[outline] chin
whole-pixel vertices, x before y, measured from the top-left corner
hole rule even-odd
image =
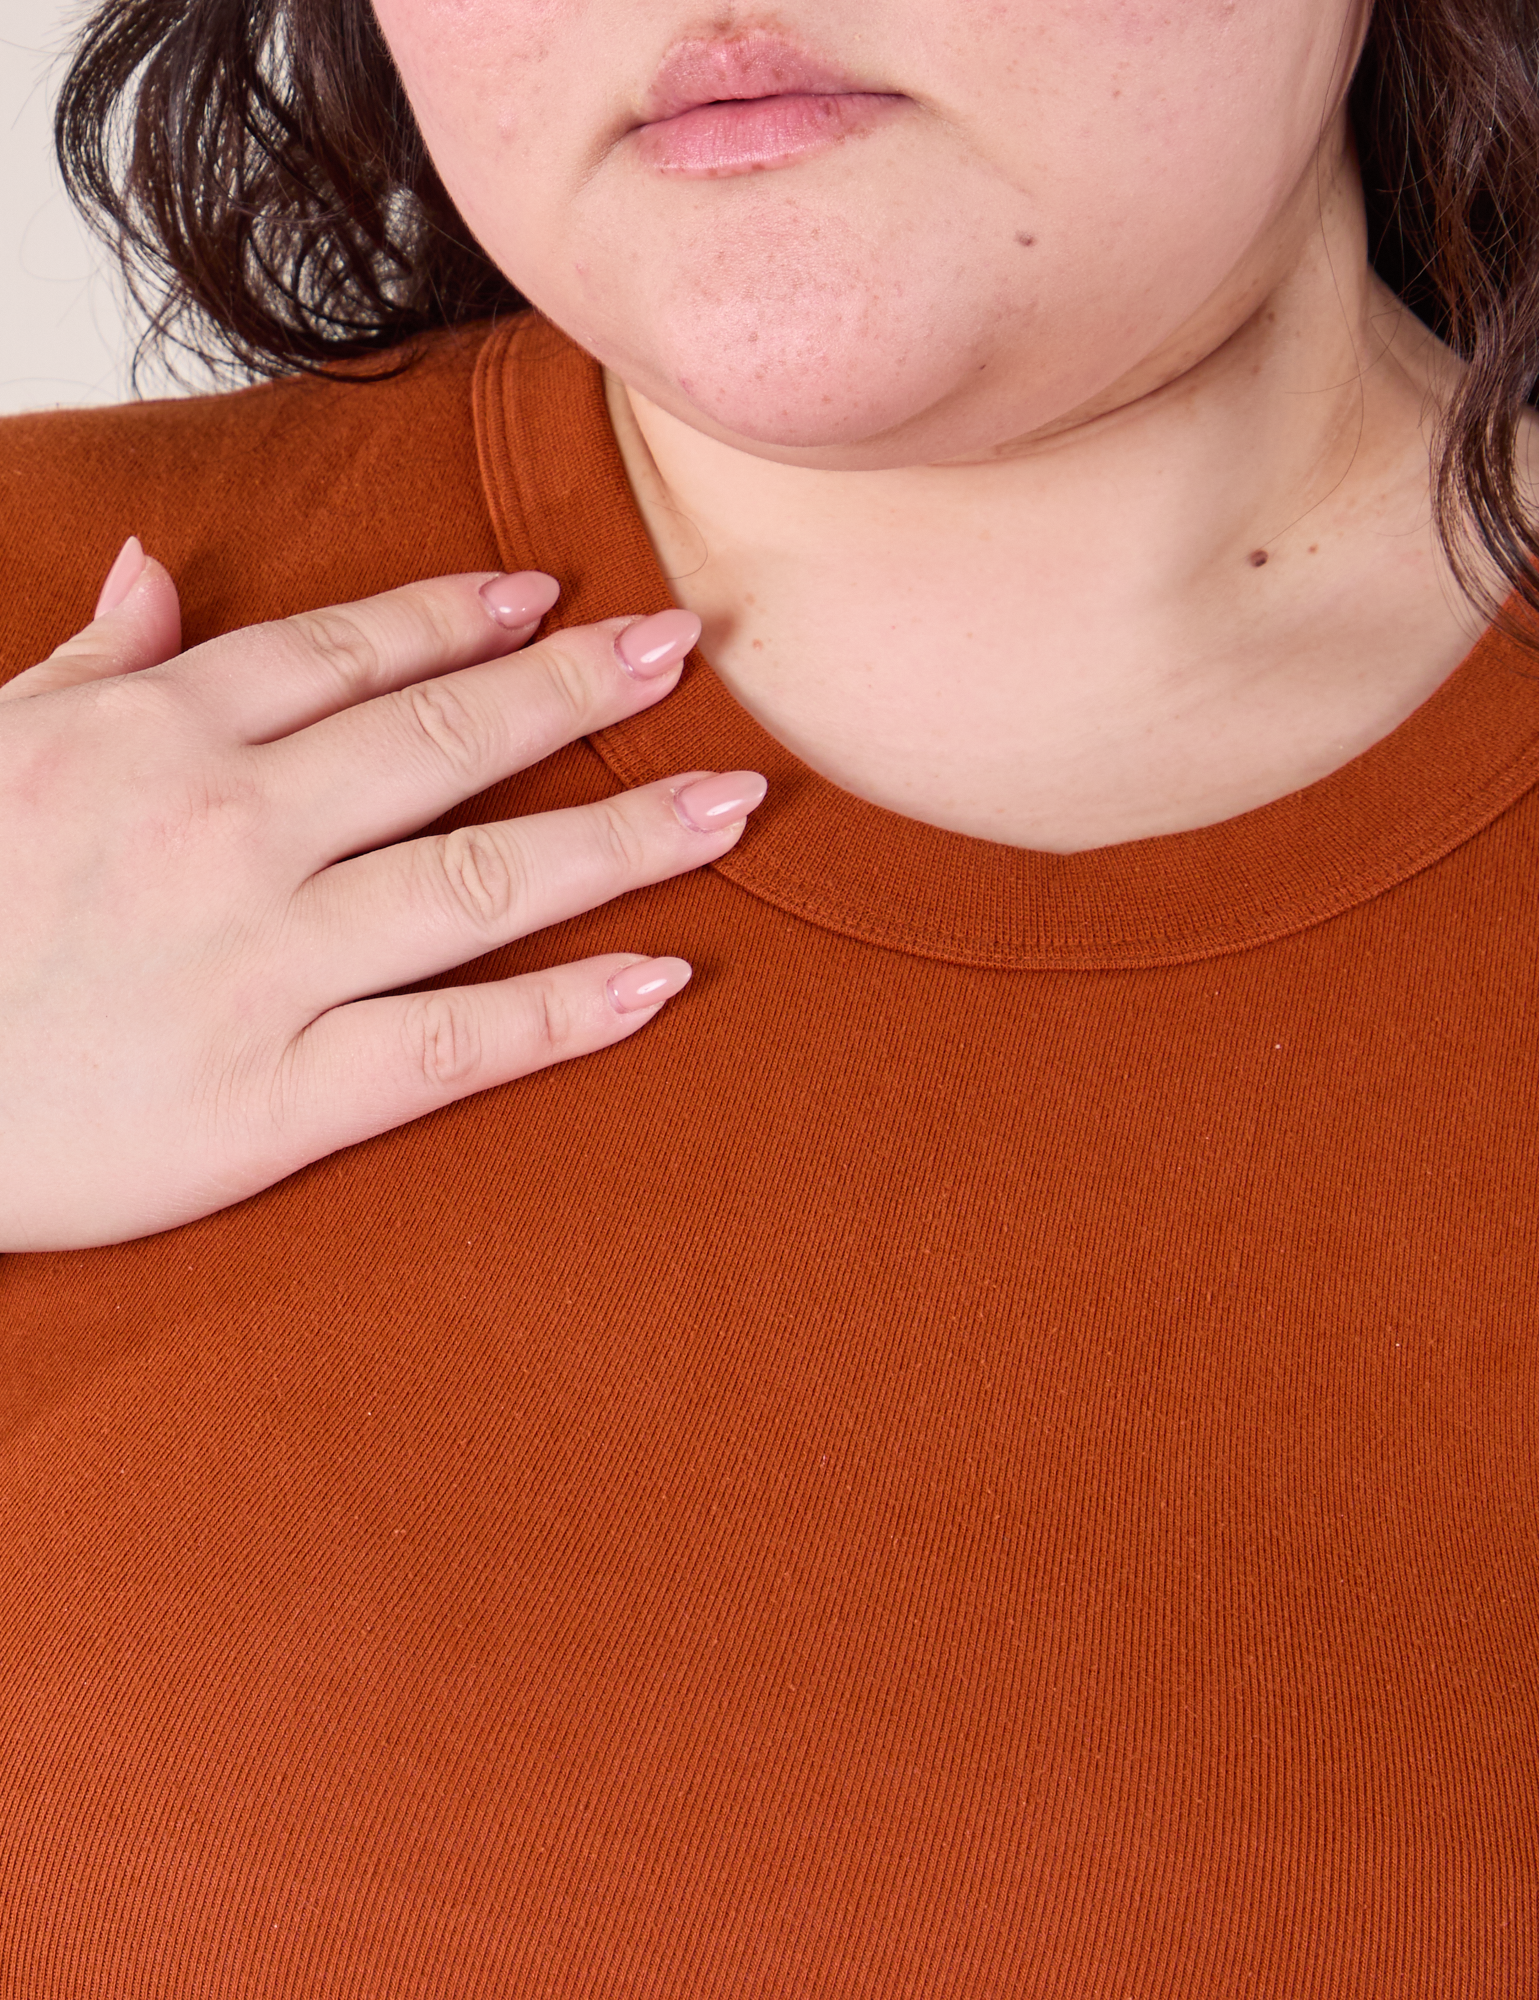
[[[689,327],[685,339],[673,331],[645,344],[637,339],[637,321],[623,327],[583,324],[581,314],[566,318],[565,330],[641,394],[682,421],[727,441],[792,461],[808,454],[854,466],[903,462],[884,456],[884,446],[910,440],[973,401],[987,362],[970,343],[907,336],[891,322],[877,335],[857,305],[843,324],[811,326],[790,316],[778,324],[795,332],[779,335],[767,315],[751,328],[696,313],[659,315],[648,329]]]
[[[578,267],[531,272],[520,284],[552,319],[631,386],[683,420],[751,446],[789,453],[850,449],[909,429],[993,364],[1001,336],[1018,340],[1022,315],[1032,316],[1032,300],[1012,298],[985,262],[937,253],[924,230],[909,228],[903,245],[861,238],[846,217],[822,208],[788,214],[782,203],[743,201],[733,215],[696,214],[669,239],[667,255],[624,257],[615,239],[596,242]],[[626,272],[623,294],[613,273]]]
[[[722,365],[720,356],[683,356],[659,378],[657,399],[686,420],[705,423],[725,437],[789,454],[834,449],[855,450],[911,428],[931,411],[942,386],[930,381],[873,381],[870,367],[841,366],[837,357],[819,357],[816,364],[744,370]]]
[[[860,472],[993,456],[1001,445],[1051,423],[1099,384],[1086,372],[1083,354],[1052,367],[1049,356],[1038,354],[1024,371],[1004,356],[979,360],[971,348],[949,356],[936,344],[893,357],[886,367],[860,346],[742,368],[709,351],[670,352],[665,359],[634,351],[607,352],[568,329],[633,389],[690,427],[762,458]]]

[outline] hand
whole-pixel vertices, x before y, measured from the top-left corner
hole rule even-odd
[[[377,998],[637,888],[717,860],[733,846],[766,784],[754,774],[684,775],[591,805],[406,841],[403,836],[574,739],[642,710],[671,691],[700,624],[683,611],[571,629],[526,646],[559,587],[543,575],[448,577],[235,633],[181,654],[179,606],[171,577],[131,542],[115,567],[93,625],[0,692],[0,1250],[97,1246],[169,1229],[239,1201],[321,1157],[472,1093],[619,1041],[647,1023],[690,975],[685,961],[617,953],[499,982]]]

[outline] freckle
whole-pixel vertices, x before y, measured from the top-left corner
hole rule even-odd
[[[1266,565],[1269,559],[1266,549],[1257,549],[1250,554],[1249,561],[1252,567],[1259,568]]]
[[[1036,240],[1034,236],[1023,232],[1016,232],[1015,241],[1022,247],[1033,247]]]

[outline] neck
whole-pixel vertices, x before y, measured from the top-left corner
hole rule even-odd
[[[1457,364],[1367,271],[1356,175],[1338,181],[1285,261],[1262,259],[1170,346],[1089,408],[971,458],[854,472],[775,462],[703,434],[610,378],[610,410],[641,510],[678,600],[704,619],[704,650],[737,699],[816,770],[877,803],[964,833],[1066,852],[1226,819],[1325,775],[1397,725],[1455,667],[1480,625],[1453,587],[1429,526],[1427,412],[1446,394]]]

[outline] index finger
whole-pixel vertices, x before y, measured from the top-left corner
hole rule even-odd
[[[250,745],[273,741],[364,701],[438,675],[498,658],[525,644],[560,594],[558,581],[540,572],[476,572],[425,580],[344,605],[319,608],[225,634],[149,672],[176,679],[222,734]]]

